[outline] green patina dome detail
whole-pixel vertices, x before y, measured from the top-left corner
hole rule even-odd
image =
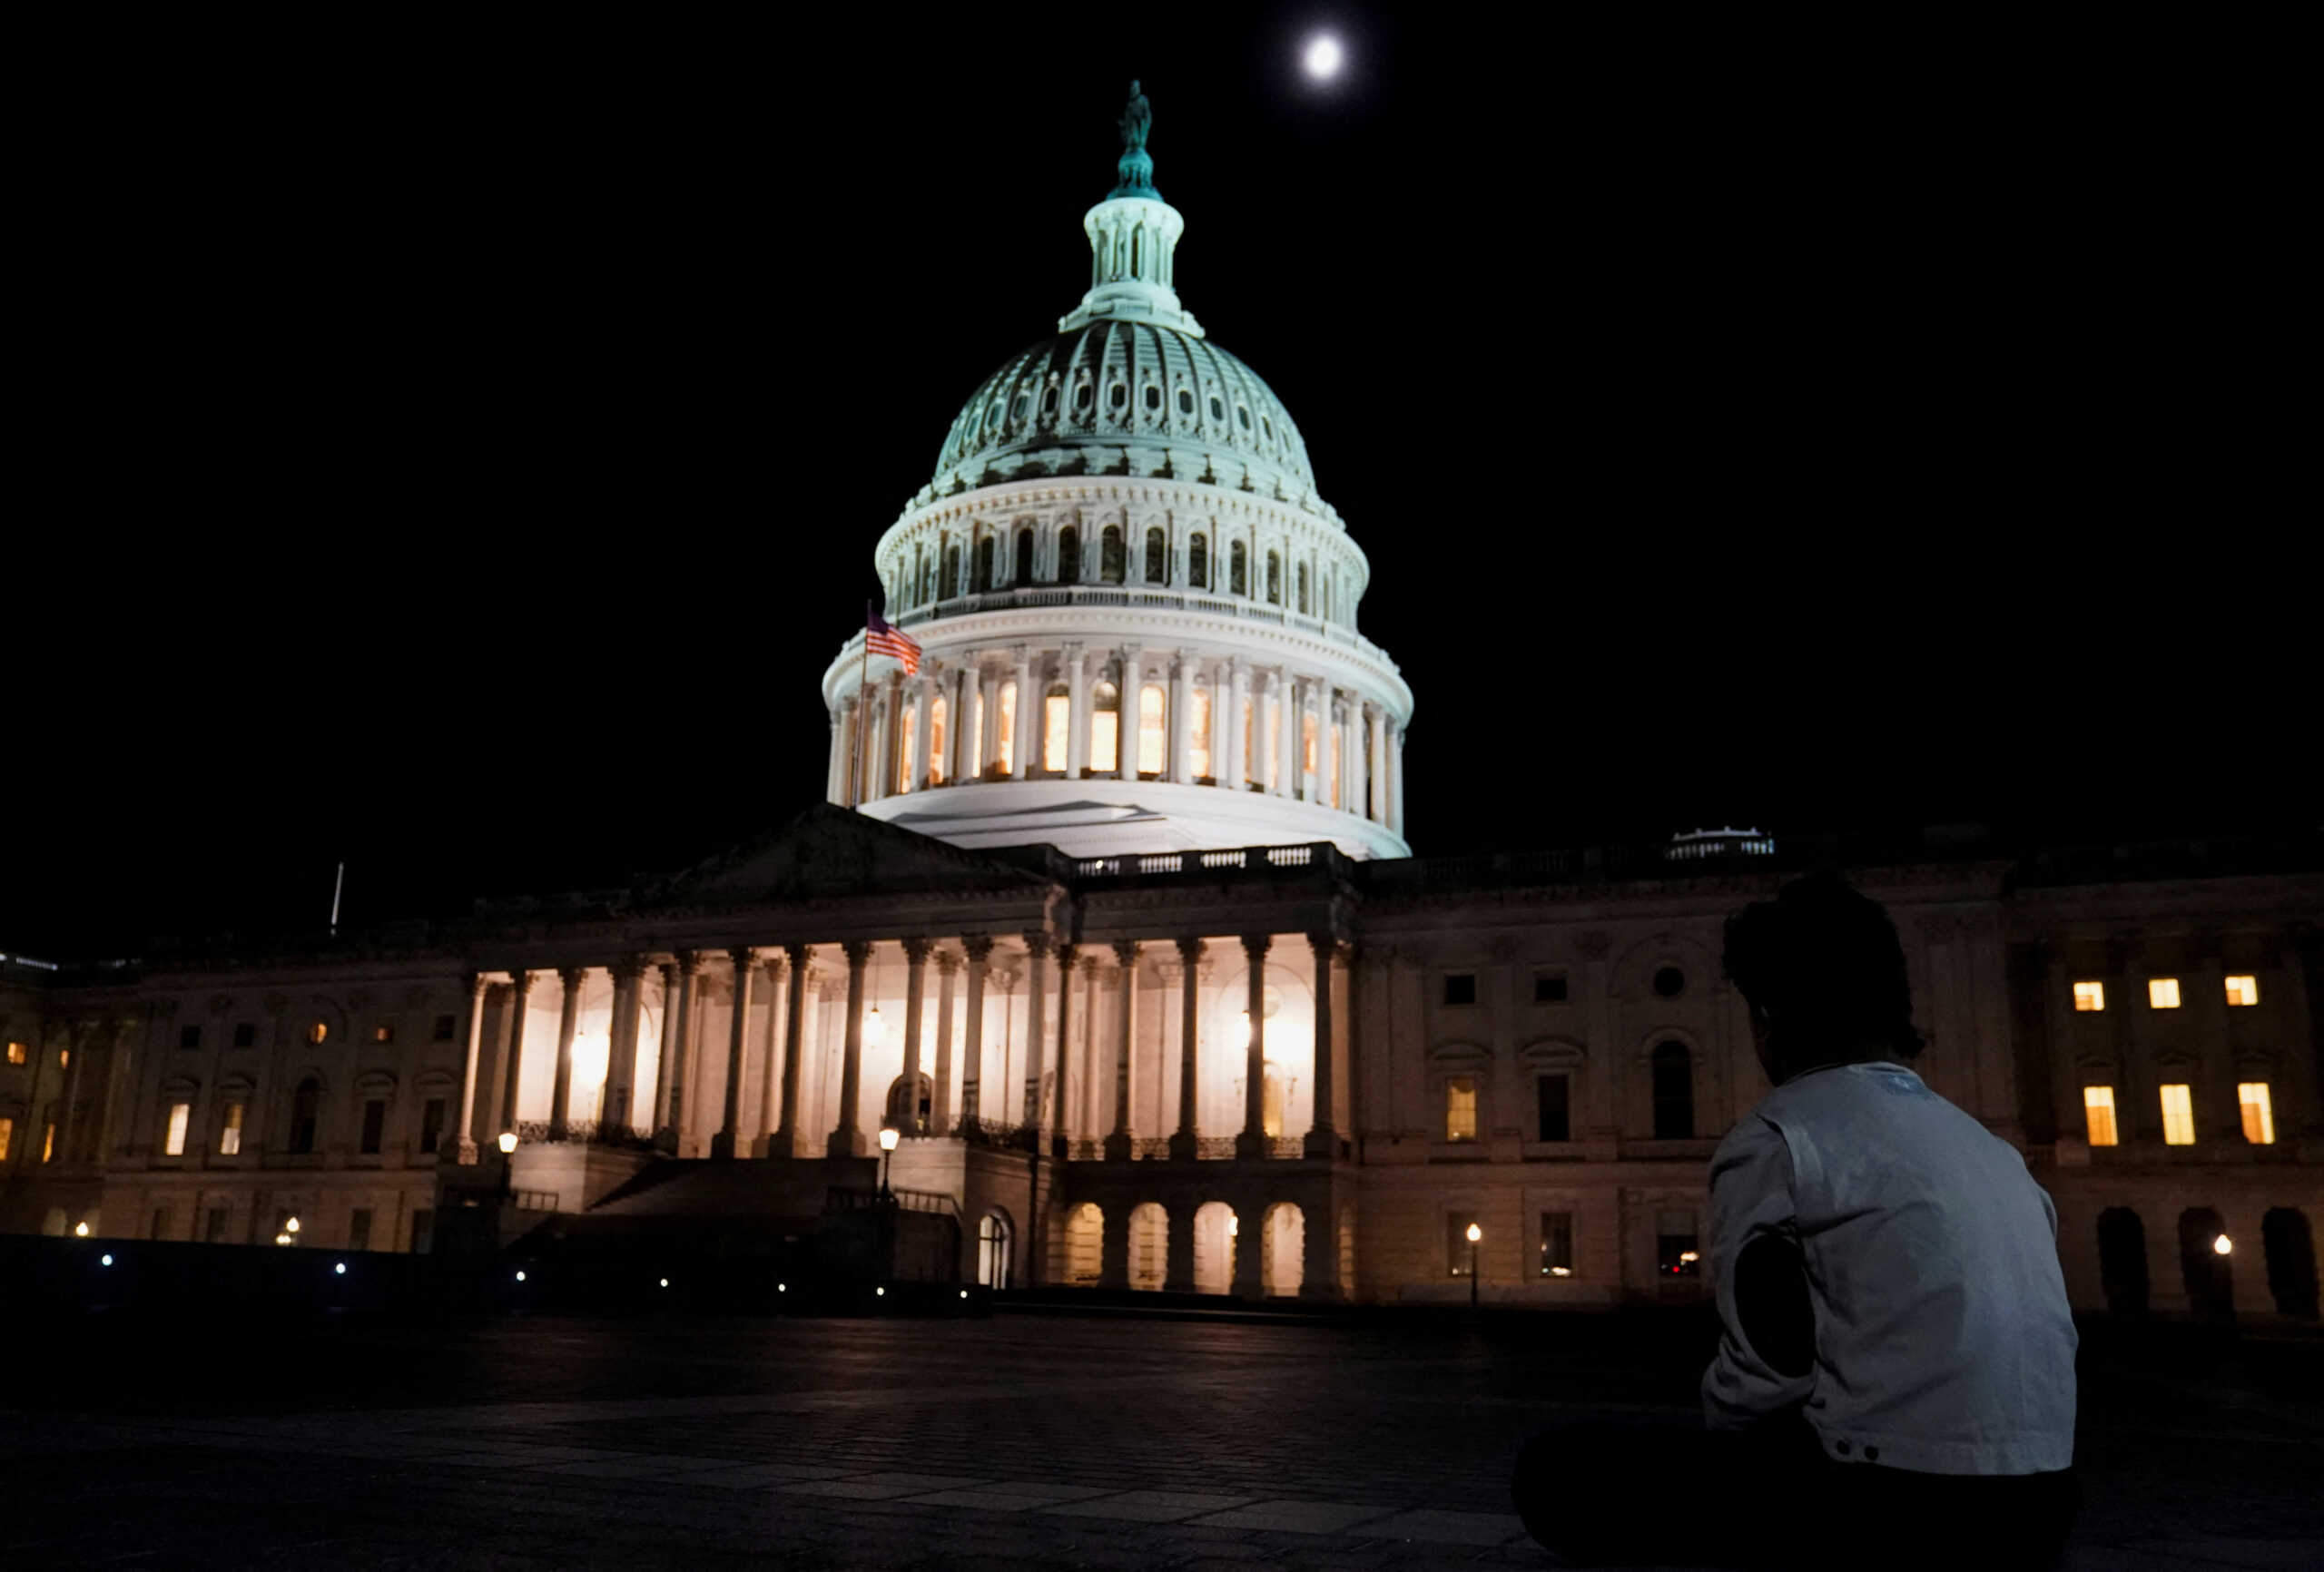
[[[1128,197],[1163,200],[1152,182],[1153,161],[1144,149],[1151,123],[1150,103],[1141,92],[1139,82],[1131,82],[1128,101],[1118,123],[1125,149],[1118,162],[1118,183],[1108,194],[1108,200]]]

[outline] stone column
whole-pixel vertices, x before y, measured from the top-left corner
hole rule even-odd
[[[677,1030],[671,1061],[665,1067],[669,1087],[669,1120],[677,1154],[684,1155],[684,1143],[691,1131],[687,1099],[694,1054],[695,1010],[699,990],[695,980],[705,959],[701,952],[681,951],[676,954],[680,993],[675,1009]]]
[[[827,772],[827,801],[839,805],[848,805],[849,771],[847,749],[852,729],[847,718],[852,712],[852,700],[844,700],[830,712],[832,741]]]
[[[1098,1141],[1101,1117],[1099,1097],[1101,1085],[1097,1035],[1101,957],[1092,953],[1080,959],[1082,985],[1079,1037],[1074,1060],[1078,1075],[1074,1089],[1079,1095],[1072,1107],[1072,1136],[1078,1140]]]
[[[1137,781],[1140,772],[1139,756],[1142,736],[1143,648],[1129,646],[1119,652],[1121,676],[1118,717],[1118,741],[1115,776],[1122,781]]]
[[[1214,753],[1223,753],[1224,762],[1216,776],[1221,785],[1233,791],[1245,791],[1249,762],[1246,758],[1245,712],[1250,694],[1250,673],[1242,656],[1232,657],[1228,663],[1229,679],[1226,712],[1223,721],[1214,704],[1214,726],[1224,726],[1225,736],[1214,739]]]
[[[1248,960],[1247,1005],[1249,1029],[1246,1056],[1245,1126],[1236,1140],[1237,1158],[1262,1158],[1268,1155],[1269,1146],[1264,1125],[1265,1066],[1265,966],[1272,938],[1265,934],[1246,934],[1240,938]]]
[[[1195,1160],[1198,1143],[1197,1109],[1198,1084],[1198,969],[1206,947],[1200,938],[1181,938],[1176,942],[1181,959],[1181,1014],[1178,1118],[1170,1144],[1170,1160],[1183,1162]],[[1189,1233],[1188,1269],[1191,1282],[1191,1245]],[[1191,1228],[1190,1214],[1186,1226]]]
[[[1405,813],[1403,767],[1403,754],[1406,729],[1399,725],[1393,732],[1389,757],[1389,826],[1400,839],[1404,835]]]
[[[1337,702],[1337,722],[1340,727],[1340,778],[1337,807],[1342,811],[1362,817],[1365,811],[1362,759],[1364,755],[1360,706],[1354,694],[1343,692]]]
[[[1195,779],[1192,765],[1191,702],[1195,658],[1193,651],[1180,649],[1173,664],[1167,738],[1166,780],[1187,784]]]
[[[762,962],[767,990],[764,1025],[762,1037],[759,1111],[751,1148],[758,1155],[771,1154],[773,1134],[776,1126],[778,1086],[777,1065],[781,1041],[783,1014],[777,1003],[787,977],[787,966],[782,955],[774,953]]]
[[[1368,816],[1374,823],[1384,826],[1388,823],[1388,787],[1384,713],[1378,705],[1367,703],[1364,707],[1367,735]]]
[[[1291,735],[1299,770],[1299,799],[1309,803],[1321,803],[1330,768],[1329,713],[1313,678],[1300,678],[1295,683],[1294,693],[1297,718]],[[1309,771],[1306,735],[1311,713],[1316,734],[1315,769]]]
[[[477,1160],[478,1149],[474,1135],[474,1107],[480,1066],[484,987],[480,974],[472,971],[463,974],[468,1019],[463,1084],[457,1137],[456,1160],[460,1164],[473,1164]],[[218,1030],[227,1030],[224,1023],[219,1023]]]
[[[953,1068],[952,1022],[955,979],[960,966],[960,958],[948,949],[935,955],[940,976],[933,1078],[933,1092],[928,1134],[948,1135],[953,1127],[950,1085]]]
[[[713,1136],[711,1156],[729,1161],[739,1154],[741,1139],[742,1084],[748,1043],[748,1019],[756,960],[750,947],[737,947],[729,951],[733,970],[733,1004],[720,1129]]]
[[[505,1085],[502,1101],[502,1131],[513,1131],[517,1125],[523,1041],[532,981],[529,970],[511,968],[511,989],[508,1001],[509,1036],[507,1049],[504,1056]]]
[[[663,985],[661,1041],[658,1048],[655,1095],[652,1121],[654,1135],[675,1128],[672,1096],[680,1034],[679,1007],[681,967],[665,962],[658,967]]]
[[[1194,1207],[1183,1204],[1169,1211],[1167,1226],[1165,1292],[1176,1293],[1195,1292]]]
[[[1068,738],[1067,774],[1069,779],[1080,780],[1089,762],[1089,685],[1087,679],[1081,643],[1065,643],[1061,655],[1068,689],[1069,722]]]
[[[1125,1291],[1129,1286],[1128,1256],[1129,1207],[1116,1205],[1104,1209],[1101,1223],[1099,1288]]]
[[[1119,1016],[1115,1074],[1113,1125],[1104,1145],[1108,1160],[1128,1161],[1133,1145],[1130,1115],[1137,999],[1137,970],[1140,948],[1136,940],[1119,940],[1113,947],[1119,968],[1118,1011]]]
[[[827,1140],[827,1156],[840,1158],[865,1155],[868,1148],[860,1123],[859,1106],[862,1080],[862,1036],[866,968],[872,948],[870,941],[850,940],[841,946],[849,965],[840,1111],[836,1123]]]
[[[804,1002],[812,978],[812,947],[802,943],[789,946],[790,987],[786,997],[784,1054],[780,1120],[769,1153],[787,1157],[796,1156],[804,1049],[803,1018]]]
[[[1035,741],[1039,736],[1037,720],[1042,709],[1041,696],[1036,693],[1032,660],[1027,645],[1012,646],[1017,690],[1014,720],[1015,739],[1013,744],[1012,769],[1014,779],[1027,780],[1037,762],[1034,754]]]
[[[1028,1072],[1024,1106],[1032,1111],[1029,1121],[1038,1135],[1046,1118],[1046,1103],[1039,1094],[1047,1047],[1045,1017],[1048,960],[1050,946],[1047,934],[1038,931],[1028,931],[1024,938],[1029,949],[1027,1046]]]
[[[862,708],[858,725],[863,733],[863,745],[859,761],[862,775],[858,787],[858,804],[878,801],[889,793],[882,785],[892,782],[892,773],[882,767],[887,752],[891,706],[885,682],[880,689],[860,692]]]
[[[925,992],[924,968],[933,945],[927,938],[912,937],[902,941],[907,961],[907,996],[905,1010],[902,1080],[906,1092],[906,1107],[898,1127],[904,1135],[918,1135],[926,1133],[919,1114],[918,1081],[921,1064],[921,1037]]]
[[[980,675],[981,705],[980,718],[980,738],[979,758],[980,779],[994,779],[998,773],[1000,755],[1000,693],[1003,680],[999,669],[986,670]]]
[[[1337,1149],[1334,1107],[1335,1090],[1334,1010],[1334,961],[1339,941],[1330,933],[1316,932],[1307,935],[1313,958],[1315,1005],[1314,1024],[1313,1117],[1302,1148],[1305,1156],[1334,1158]]]
[[[1279,670],[1273,678],[1275,695],[1273,718],[1275,723],[1276,771],[1275,796],[1286,798],[1294,797],[1302,776],[1305,756],[1300,745],[1298,683],[1287,668]]]
[[[610,968],[615,987],[608,1052],[608,1080],[600,1111],[600,1135],[627,1135],[631,1127],[639,1044],[644,964],[641,958],[634,956],[617,959]]]
[[[972,774],[969,761],[976,753],[969,740],[979,732],[971,729],[972,695],[977,693],[981,683],[975,652],[970,652],[952,673],[946,739],[945,780],[948,784],[959,784]]]
[[[911,791],[925,791],[931,783],[931,763],[934,756],[931,720],[936,675],[932,671],[924,670],[912,680],[913,722],[911,757],[906,764],[907,779]]]
[[[1052,1154],[1061,1158],[1067,1154],[1067,1063],[1070,1041],[1072,990],[1075,974],[1076,945],[1064,941],[1056,947],[1059,968],[1058,1023],[1053,1091],[1045,1112],[1051,1133]]]
[[[963,1068],[960,1121],[963,1126],[973,1125],[980,1117],[980,1086],[985,984],[989,962],[994,941],[989,935],[969,935],[962,940],[967,960],[967,984],[963,1046]]]

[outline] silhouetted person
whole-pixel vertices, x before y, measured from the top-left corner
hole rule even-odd
[[[1571,1424],[1537,1438],[1521,1456],[1512,1490],[1529,1532],[1571,1563],[2042,1568],[2058,1559],[2078,1501],[2073,1462],[2076,1339],[2055,1252],[2055,1211],[2015,1150],[1925,1086],[1906,1063],[1918,1053],[1902,948],[1885,909],[1830,873],[1800,878],[1728,920],[1724,967],[1746,998],[1757,1054],[1774,1088],[1726,1135],[1712,1159],[1709,1263],[1723,1336],[1702,1381],[1706,1430]]]

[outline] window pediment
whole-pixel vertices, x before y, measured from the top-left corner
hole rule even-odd
[[[1543,1038],[1528,1046],[1519,1053],[1520,1063],[1529,1068],[1545,1070],[1578,1068],[1586,1062],[1587,1053],[1582,1046],[1564,1038]]]
[[[1491,1050],[1478,1045],[1465,1042],[1453,1042],[1442,1045],[1431,1050],[1428,1058],[1432,1066],[1451,1069],[1459,1069],[1481,1067],[1490,1064],[1492,1057]]]

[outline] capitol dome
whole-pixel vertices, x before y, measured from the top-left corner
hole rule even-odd
[[[1336,513],[1318,494],[1300,429],[1264,380],[1209,339],[1176,292],[1175,250],[1186,221],[1153,187],[1147,102],[1133,86],[1115,189],[1082,217],[1092,260],[1089,290],[1049,336],[1008,360],[965,403],[943,442],[935,473],[881,537],[875,555],[887,620],[918,648],[849,640],[823,676],[832,734],[826,791],[832,801],[963,847],[1049,843],[1074,856],[1154,855],[1332,842],[1353,857],[1404,857],[1402,749],[1413,700],[1393,661],[1356,628],[1371,565]]]
[[[1241,360],[1197,335],[1175,327],[1098,318],[1061,332],[1019,353],[984,382],[964,406],[943,446],[931,487],[937,496],[1013,479],[1059,475],[1150,472],[1153,449],[1170,474],[1296,501],[1311,496],[1314,482],[1305,447],[1292,418],[1266,385]]]

